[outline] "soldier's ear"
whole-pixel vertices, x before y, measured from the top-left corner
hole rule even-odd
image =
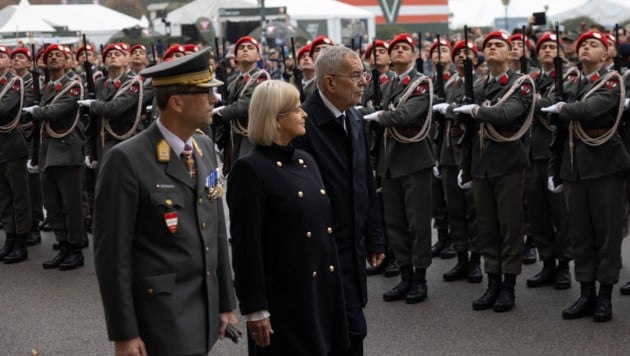
[[[170,108],[176,112],[180,113],[182,112],[184,107],[184,103],[183,96],[179,95],[176,94],[169,97],[168,106]]]

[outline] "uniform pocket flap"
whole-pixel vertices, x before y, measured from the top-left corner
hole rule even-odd
[[[171,192],[150,192],[150,199],[152,205],[161,205],[170,208],[176,207],[180,208],[184,208],[184,199],[178,195],[175,191]]]
[[[176,281],[176,274],[174,273],[160,275],[147,277],[138,280],[134,282],[134,295],[139,296],[150,297],[161,294],[171,294],[174,289]]]

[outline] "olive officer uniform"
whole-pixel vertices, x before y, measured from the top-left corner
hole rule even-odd
[[[219,313],[231,312],[235,307],[222,198],[222,187],[219,180],[213,144],[204,134],[194,134],[189,143],[178,138],[158,121],[135,137],[113,147],[104,158],[97,180],[95,207],[94,245],[95,265],[105,311],[108,333],[110,340],[123,341],[139,337],[143,340],[149,355],[206,355],[219,336]],[[154,87],[178,85],[194,88],[220,85],[209,68],[209,49],[146,69],[142,72],[142,76],[153,77]],[[185,153],[188,158],[180,158],[180,153]]]

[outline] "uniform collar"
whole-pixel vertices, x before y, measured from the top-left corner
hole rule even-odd
[[[171,148],[175,153],[179,157],[184,150],[185,145],[192,147],[192,137],[188,138],[186,142],[183,141],[164,126],[161,122],[159,118],[156,120],[156,124],[160,132]]]

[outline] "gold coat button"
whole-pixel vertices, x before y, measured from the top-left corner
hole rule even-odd
[[[208,276],[209,278],[211,274],[210,271],[206,271],[207,278]]]
[[[315,272],[314,270],[312,273],[312,278],[316,278],[317,274],[316,270]]]
[[[154,292],[155,291],[151,288],[148,288],[147,291],[147,295],[149,296],[153,296]]]
[[[336,271],[335,270],[335,267],[332,265],[329,266],[329,271],[332,272]]]
[[[169,206],[173,205],[173,203],[171,199],[166,199],[165,202],[165,204]]]
[[[320,189],[320,193],[321,195],[325,195],[326,193],[327,192],[323,189]]]
[[[303,198],[304,194],[302,191],[299,191],[298,194],[298,198]]]
[[[311,238],[312,236],[312,234],[309,230],[306,234],[307,239],[308,238]]]
[[[205,223],[207,222],[202,222],[201,224],[201,228],[204,229],[205,229],[207,224]]]
[[[276,163],[277,167],[282,167],[283,165],[281,161],[277,161]]]
[[[333,232],[333,231],[332,227],[328,227],[327,229],[327,233],[330,234],[334,233]]]
[[[203,200],[201,197],[199,198],[198,199],[198,203],[201,204],[202,204]]]
[[[299,164],[302,165],[304,164],[304,160],[300,158],[298,161]]]
[[[205,252],[208,253],[209,251],[209,247],[207,246],[205,246]]]

